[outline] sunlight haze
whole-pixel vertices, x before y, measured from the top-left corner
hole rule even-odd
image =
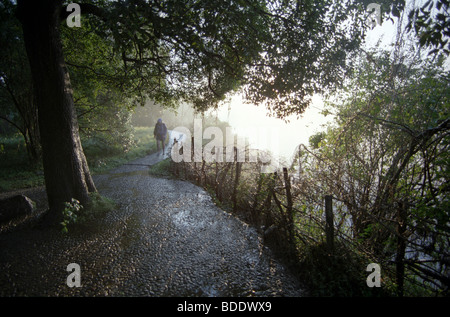
[[[228,122],[238,134],[249,138],[250,146],[252,147],[274,151],[290,163],[296,148],[300,143],[308,146],[310,136],[316,133],[324,130],[324,125],[333,119],[332,115],[325,116],[321,113],[324,105],[322,98],[314,95],[312,103],[298,119],[294,116],[287,117],[287,122],[281,119],[268,116],[268,110],[262,106],[257,106],[250,104],[244,102],[241,96],[237,95],[232,97],[230,102],[223,105],[217,110],[217,115],[220,120]],[[396,33],[397,24],[390,21],[384,21],[381,26],[377,25],[373,30],[369,31],[366,40],[366,48],[375,46],[379,40],[381,46],[387,46],[394,41]],[[270,140],[264,140],[264,137],[259,136],[254,133],[245,133],[248,131],[261,131],[261,129],[267,129],[269,133],[274,133],[278,142],[276,150]]]

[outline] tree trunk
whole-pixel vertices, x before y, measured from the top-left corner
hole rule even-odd
[[[96,190],[90,174],[80,140],[70,81],[63,55],[59,28],[60,22],[61,4],[60,0],[18,0],[18,16],[22,25],[27,53],[30,64],[34,88],[35,99],[38,109],[39,129],[42,148],[42,155],[46,188],[51,215],[58,219],[64,203],[74,198],[85,204],[89,201],[88,193]]]

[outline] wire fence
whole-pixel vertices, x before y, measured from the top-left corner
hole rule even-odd
[[[191,181],[208,190],[219,205],[253,226],[260,232],[261,236],[289,261],[293,262],[298,261],[303,248],[309,245],[324,244],[331,257],[340,255],[335,252],[337,243],[362,255],[370,261],[383,265],[383,273],[397,283],[403,295],[403,285],[406,281],[411,285],[431,285],[431,291],[439,294],[448,289],[449,284],[447,266],[448,258],[419,260],[408,257],[409,252],[417,255],[424,246],[405,234],[407,229],[401,219],[384,218],[356,205],[349,210],[347,201],[326,191],[325,187],[321,182],[302,175],[301,159],[297,159],[299,166],[284,167],[272,173],[261,173],[265,163],[260,161],[254,162],[238,162],[237,157],[237,149],[234,148],[234,160],[224,160],[225,152],[213,153],[216,159],[212,161],[194,162],[194,151],[191,152],[191,162],[184,161],[177,163],[171,162],[171,172],[180,178]],[[378,253],[373,246],[377,241],[356,233],[352,221],[352,212],[364,213],[378,229],[394,248],[390,258]],[[443,232],[444,237],[448,238],[448,233]],[[250,153],[247,148],[246,155]]]

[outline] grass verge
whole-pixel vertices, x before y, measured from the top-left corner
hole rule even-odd
[[[167,158],[153,165],[149,168],[149,174],[154,176],[161,177],[171,177],[172,175],[171,171],[170,170],[170,160],[171,159]]]
[[[27,155],[24,140],[19,134],[11,136],[0,136],[0,192],[6,192],[15,190],[35,187],[44,185],[44,176],[42,164],[34,165],[30,164]],[[113,146],[108,146],[96,139],[83,140],[83,146],[90,170],[92,174],[104,173],[111,169],[122,165],[130,161],[152,153],[156,151],[156,143],[153,137],[153,133],[152,128],[146,127],[135,127],[133,132],[134,136],[134,145],[127,151],[123,151],[121,146],[117,145]]]

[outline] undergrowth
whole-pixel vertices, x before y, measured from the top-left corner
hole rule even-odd
[[[171,174],[170,169],[171,162],[169,158],[167,158],[153,165],[149,168],[149,174],[154,176],[161,177],[168,177],[172,176],[172,172]]]
[[[61,223],[61,231],[66,234],[70,229],[76,225],[80,225],[85,224],[96,219],[112,209],[116,208],[116,203],[112,200],[106,197],[102,196],[98,193],[89,193],[90,200],[87,206],[82,206],[78,200],[72,198],[71,202],[66,202],[64,210],[62,211],[63,219]]]
[[[31,164],[27,156],[24,140],[19,134],[0,137],[0,192],[4,192],[27,188],[42,186],[45,184],[42,163]],[[130,161],[149,154],[156,151],[156,143],[153,137],[152,129],[147,127],[134,127],[134,137],[135,141],[133,147],[125,151],[114,145],[107,146],[99,140],[94,138],[82,140],[83,149],[86,156],[91,173],[94,174],[104,173],[111,169],[122,165]]]
[[[306,245],[299,256],[299,261],[296,267],[296,273],[308,289],[310,296],[325,297],[367,297],[392,296],[393,294],[387,278],[384,279],[382,287],[368,287],[366,282],[367,277],[370,273],[366,271],[367,265],[370,261],[362,255],[348,248],[342,244],[336,244],[333,254],[330,253],[325,243]]]

